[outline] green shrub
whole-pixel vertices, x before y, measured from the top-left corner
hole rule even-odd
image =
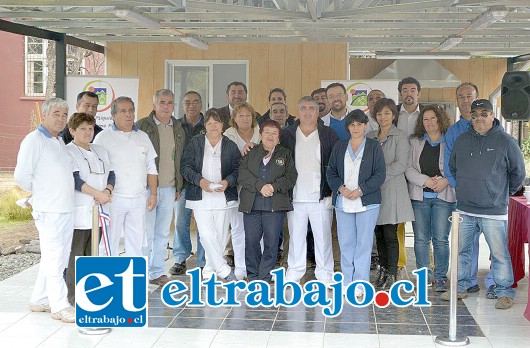
[[[32,210],[31,208],[27,208],[21,209],[16,203],[17,200],[27,196],[26,192],[18,188],[16,188],[6,191],[0,194],[0,216],[4,219],[8,221],[24,221],[33,219],[31,214]]]

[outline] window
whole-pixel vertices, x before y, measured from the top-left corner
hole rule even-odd
[[[201,96],[203,113],[208,109],[212,107],[221,107],[227,105],[226,94],[226,86],[231,82],[236,81],[240,81],[248,85],[247,77],[248,75],[248,61],[208,61],[183,60],[179,61],[166,61],[166,87],[174,92],[176,108],[174,113],[176,118],[181,118],[184,114],[182,104],[182,100],[185,93],[192,90],[198,92]]]
[[[47,75],[46,52],[47,44],[47,40],[27,36],[25,42],[25,94],[28,96],[45,96],[45,76]]]

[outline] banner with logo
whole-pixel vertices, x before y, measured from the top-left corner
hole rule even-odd
[[[368,93],[375,89],[380,90],[385,94],[386,98],[392,98],[396,103],[399,103],[399,96],[397,88],[399,80],[343,80],[341,81],[321,80],[321,87],[325,88],[330,84],[336,82],[342,83],[345,87],[348,95],[348,100],[347,105],[350,110],[360,109],[367,113],[368,110]]]
[[[96,117],[96,123],[104,129],[112,124],[112,119],[110,109],[112,103],[118,96],[128,96],[134,101],[136,109],[138,109],[138,95],[139,77],[119,77],[97,76],[66,76],[66,100],[69,106],[69,116],[75,112],[76,100],[78,93],[85,91],[90,91],[96,93],[99,99],[99,104]]]

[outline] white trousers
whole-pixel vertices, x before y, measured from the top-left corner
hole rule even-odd
[[[205,279],[209,279],[212,273],[216,273],[219,278],[225,278],[230,274],[231,268],[223,257],[225,248],[228,242],[230,217],[231,213],[230,209],[207,210],[199,209],[193,209],[194,214],[201,243],[205,251],[206,263],[202,273]]]
[[[34,211],[32,214],[35,220],[35,224],[39,234],[41,256],[39,269],[37,277],[31,297],[30,302],[34,304],[42,304],[49,303],[52,313],[58,312],[70,306],[67,297],[67,287],[63,275],[63,271],[67,267],[70,253],[74,226],[74,213],[52,213],[38,212]]]
[[[232,244],[234,256],[235,269],[234,272],[237,278],[241,280],[246,277],[245,250],[245,233],[243,219],[243,213],[238,211],[238,207],[236,207],[231,209],[231,216],[230,220]]]
[[[290,238],[289,240],[288,267],[286,278],[291,281],[299,282],[306,272],[307,241],[306,243],[308,220],[311,224],[314,238],[316,267],[315,272],[316,279],[326,282],[332,281],[334,263],[332,251],[332,242],[331,231],[332,217],[333,213],[328,201],[325,199],[317,203],[293,203],[293,211],[287,213]]]
[[[143,256],[142,249],[144,243],[147,244],[145,233],[145,221],[147,209],[147,197],[143,194],[133,198],[129,198],[113,196],[113,199],[109,209],[110,221],[109,241],[111,253],[110,256],[118,256],[120,239],[123,233],[125,245],[125,255],[130,256]],[[103,243],[100,243],[99,251],[99,255],[107,255]]]

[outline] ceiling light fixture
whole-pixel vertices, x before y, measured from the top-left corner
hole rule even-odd
[[[469,59],[471,54],[467,53],[455,54],[433,53],[429,54],[430,53],[388,53],[383,52],[379,53],[376,53],[376,58],[379,59]]]
[[[150,29],[160,29],[161,25],[159,21],[156,20],[139,13],[135,12],[131,10],[123,9],[118,9],[114,11],[114,12],[117,17],[124,19],[129,21],[143,26]]]
[[[208,44],[205,42],[195,37],[191,36],[180,36],[181,40],[187,44],[198,49],[204,50],[208,50]]]
[[[441,41],[440,45],[435,49],[445,51],[450,49],[456,46],[461,43],[462,39],[462,37],[460,36],[452,35],[448,37],[442,43]]]
[[[489,9],[471,21],[470,25],[465,29],[472,30],[481,30],[498,21],[504,19],[508,13],[508,10],[503,6],[494,6],[487,8]]]

